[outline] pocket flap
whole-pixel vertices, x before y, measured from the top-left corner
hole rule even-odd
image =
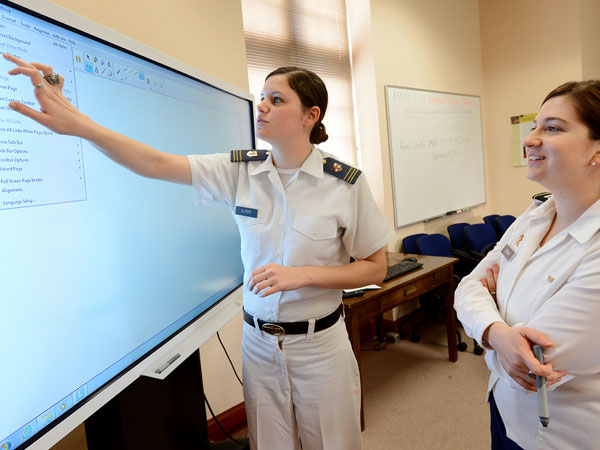
[[[293,229],[301,233],[312,240],[320,240],[337,238],[337,222],[334,220],[324,218],[306,214],[297,214],[294,219],[293,225]]]

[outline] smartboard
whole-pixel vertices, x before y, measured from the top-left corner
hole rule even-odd
[[[484,203],[486,199],[485,194],[484,159],[483,153],[480,97],[476,96],[417,89],[386,85],[386,100],[396,228],[441,216]]]
[[[195,208],[191,187],[139,177],[112,162],[85,140],[53,132],[8,108],[9,101],[18,101],[37,109],[36,91],[27,77],[7,75],[13,64],[0,57],[0,319],[3,327],[0,360],[6,365],[0,375],[0,450],[30,448],[46,450],[143,374],[163,378],[242,308],[230,294],[243,282],[244,267],[240,255],[240,236],[228,206],[215,204]],[[0,49],[23,59],[48,63],[65,78],[63,91],[68,100],[98,123],[167,152],[181,154],[228,153],[231,149],[255,148],[253,95],[52,3],[40,0],[19,0],[19,4],[0,0]]]

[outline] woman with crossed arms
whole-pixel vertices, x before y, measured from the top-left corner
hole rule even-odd
[[[492,449],[598,449],[600,444],[600,306],[600,133],[600,81],[567,82],[549,93],[543,102],[530,134],[523,142],[527,152],[527,176],[554,194],[542,205],[532,204],[510,227],[495,247],[469,276],[465,277],[456,290],[455,308],[467,334],[475,338],[487,349],[486,361],[491,373],[488,389],[491,417]],[[547,377],[550,425],[545,429],[539,422],[535,375]],[[546,364],[540,364],[531,352],[534,344],[543,346]]]

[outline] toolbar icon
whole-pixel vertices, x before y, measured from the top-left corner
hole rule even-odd
[[[33,430],[31,425],[27,425],[24,430],[22,435],[22,439],[23,441],[30,438],[32,436]]]
[[[78,402],[82,400],[85,395],[85,389],[83,386],[76,391],[76,401]]]

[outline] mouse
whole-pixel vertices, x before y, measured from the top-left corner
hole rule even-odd
[[[417,262],[417,259],[414,257],[406,257],[408,258],[404,258],[403,261],[406,261]]]

